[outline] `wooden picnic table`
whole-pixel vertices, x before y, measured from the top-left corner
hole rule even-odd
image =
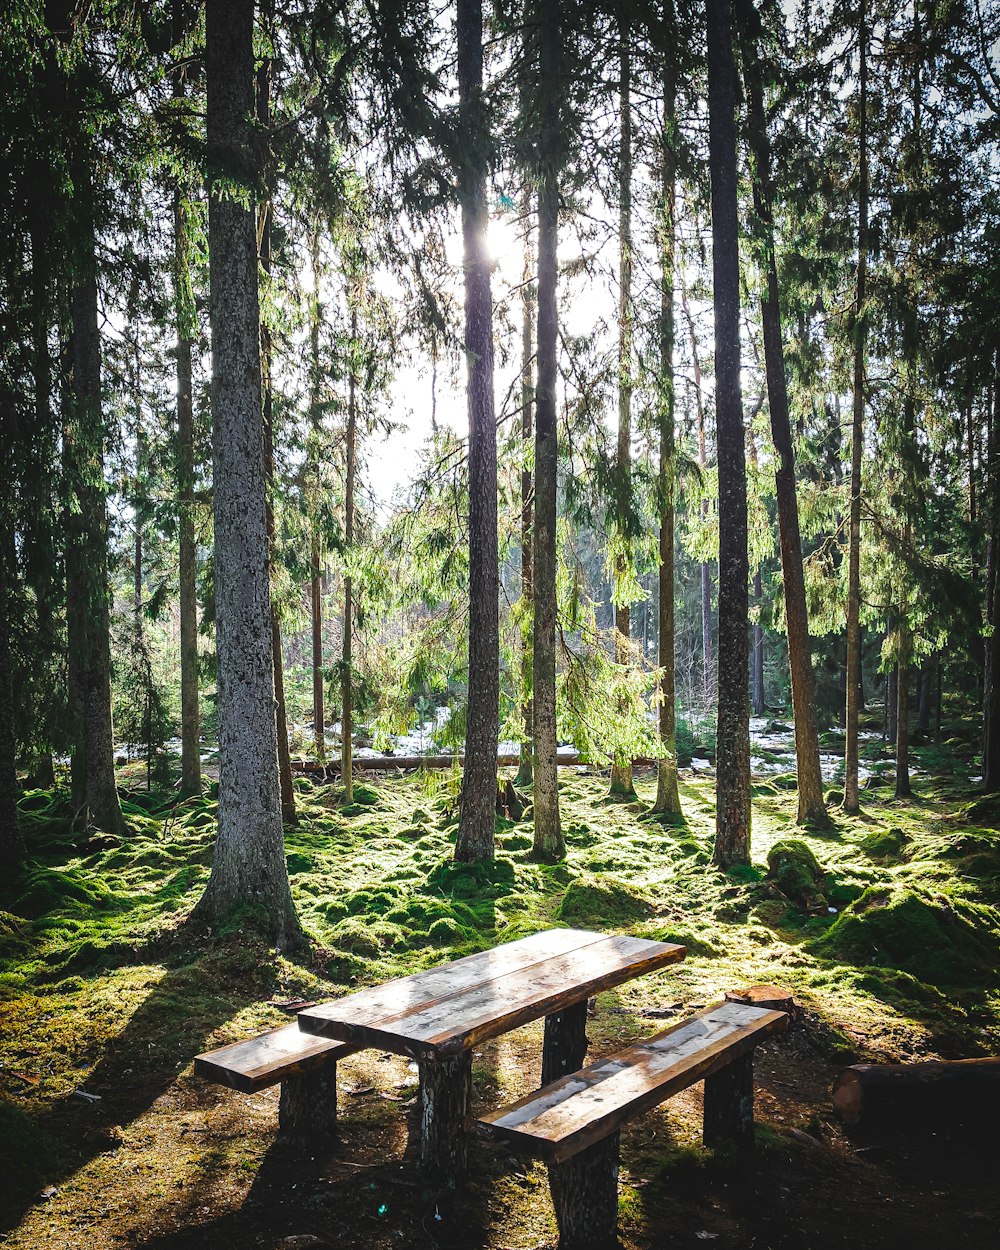
[[[542,1084],[582,1067],[586,1056],[586,1002],[592,995],[683,959],[685,947],[671,943],[571,929],[552,929],[298,1012],[299,1027],[309,1033],[362,1046],[373,1046],[415,1058],[420,1070],[421,1128],[421,1163],[436,1178],[455,1184],[465,1172],[467,1144],[465,1125],[471,1087],[472,1048],[542,1016],[546,1018],[541,1071]]]

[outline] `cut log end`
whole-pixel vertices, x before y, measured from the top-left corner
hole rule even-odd
[[[784,1011],[793,1017],[801,1011],[790,992],[771,985],[754,985],[744,988],[725,993],[726,1000],[763,1008]]]
[[[833,1087],[832,1100],[835,1109],[845,1124],[850,1127],[855,1127],[861,1122],[863,1103],[863,1093],[861,1081],[857,1073],[849,1069],[839,1075]]]

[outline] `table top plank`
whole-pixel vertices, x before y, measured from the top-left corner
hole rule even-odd
[[[553,957],[601,940],[605,935],[589,931],[570,929],[551,929],[455,960],[309,1008],[298,1014],[299,1023],[314,1033],[319,1031],[318,1022],[328,1018],[344,1023],[363,1024],[373,1021],[386,1023],[420,1011],[448,997],[469,992],[502,976],[544,962]]]
[[[609,1134],[640,1112],[658,1104],[755,1046],[763,1037],[787,1027],[786,1013],[728,1002],[704,1012],[618,1054],[592,1064],[481,1118],[471,1126],[478,1135],[499,1139],[534,1156],[558,1161]]]
[[[381,1046],[420,1058],[444,1058],[610,988],[684,958],[685,947],[633,937],[591,934],[592,940],[525,966],[514,968],[428,1002],[386,1019],[356,1008],[359,995],[298,1013],[299,1026],[308,1031],[362,1045]]]

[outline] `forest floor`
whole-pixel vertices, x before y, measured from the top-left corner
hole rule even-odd
[[[21,802],[30,860],[20,876],[0,884],[0,1226],[4,1246],[148,1250],[321,1250],[325,1247],[471,1247],[518,1250],[556,1245],[544,1167],[474,1146],[469,1184],[456,1196],[426,1191],[414,1161],[416,1073],[403,1058],[366,1050],[340,1064],[340,1142],[322,1153],[296,1152],[276,1140],[277,1090],[248,1097],[204,1083],[191,1074],[194,1054],[288,1020],[271,1001],[331,997],[553,925],[567,924],[683,942],[686,962],[599,996],[588,1030],[593,1057],[611,1051],[740,986],[763,982],[789,988],[804,1009],[800,1022],[758,1053],[758,1148],[748,1164],[702,1148],[698,1088],[633,1123],[623,1134],[620,1232],[628,1250],[713,1246],[721,1250],[803,1250],[997,1246],[996,1137],[987,1148],[960,1130],[863,1139],[846,1135],[831,1109],[830,1083],[846,1062],[1000,1054],[1000,805],[976,796],[969,781],[974,747],[960,737],[915,751],[921,768],[912,800],[895,800],[876,767],[859,816],[812,833],[794,829],[795,794],[780,776],[755,784],[752,866],[722,875],[708,864],[715,812],[711,777],[683,773],[684,825],[668,827],[645,815],[656,788],[652,773],[637,776],[638,802],[609,802],[599,774],[566,771],[561,790],[568,859],[553,867],[530,860],[530,822],[498,821],[498,858],[490,868],[453,864],[454,775],[387,778],[356,787],[356,803],[345,809],[336,788],[298,781],[299,825],[287,831],[288,867],[300,916],[314,943],[307,959],[288,961],[230,929],[209,934],[182,922],[208,877],[216,814],[211,796],[164,809],[169,797],[126,788],[129,835],[81,840],[68,827],[64,795],[32,791]],[[541,1049],[540,1024],[483,1045],[474,1064],[476,1104],[495,1105],[535,1086]],[[767,873],[768,851],[789,836],[803,839],[822,867],[812,893]]]

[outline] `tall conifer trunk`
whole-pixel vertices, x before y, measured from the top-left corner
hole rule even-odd
[[[8,873],[23,861],[25,849],[19,825],[17,806],[18,790],[15,762],[15,732],[10,647],[11,592],[13,579],[13,519],[7,515],[5,507],[0,518],[6,531],[0,551],[0,868]]]
[[[539,146],[537,340],[537,378],[535,404],[535,487],[533,676],[534,710],[533,724],[534,824],[533,854],[552,861],[565,856],[565,844],[560,824],[556,754],[556,562],[557,445],[556,402],[558,329],[557,308],[557,258],[561,137],[559,110],[562,67],[561,0],[537,0],[534,13],[538,28],[540,125]]]
[[[111,702],[111,665],[110,632],[111,594],[108,569],[108,526],[104,472],[104,419],[102,407],[101,362],[93,191],[85,154],[74,190],[79,265],[72,294],[73,348],[73,484],[79,515],[77,565],[83,612],[80,680],[81,684],[84,770],[83,801],[87,825],[121,833],[124,825],[116,787]]]
[[[209,205],[210,315],[212,342],[213,483],[217,625],[219,745],[220,775],[217,837],[211,877],[195,914],[213,923],[239,906],[250,907],[281,948],[302,941],[285,867],[277,760],[259,335],[258,255],[254,198],[260,191],[260,177],[247,124],[254,111],[252,0],[206,0],[207,137],[211,179]],[[249,192],[250,204],[226,193],[226,183],[235,180]]]
[[[521,386],[522,421],[521,426],[523,463],[520,475],[521,527],[521,587],[522,609],[528,619],[522,625],[521,659],[523,684],[525,693],[522,709],[523,738],[520,745],[517,784],[526,786],[532,782],[533,688],[532,677],[532,637],[530,628],[533,594],[532,557],[533,506],[533,483],[527,455],[533,438],[534,373],[534,319],[535,313],[534,264],[531,218],[533,206],[531,191],[525,191],[522,200],[522,216],[524,224],[524,259],[522,275]]]
[[[277,748],[282,818],[284,823],[295,824],[297,820],[288,737],[287,712],[284,684],[283,649],[279,617],[272,599],[271,629]],[[264,318],[260,325],[260,350],[266,491],[266,521],[269,569],[273,569],[276,536],[273,499],[275,467],[275,440],[272,374],[273,346],[270,324]],[[259,64],[256,77],[257,125],[265,132],[270,122],[271,58],[265,55]],[[265,283],[270,283],[273,201],[268,199],[261,205],[258,231],[260,264]],[[262,0],[261,11],[266,39],[274,38],[274,0]]]
[[[349,568],[344,577],[344,597],[341,664],[341,773],[345,805],[353,803],[353,707],[352,702],[353,680],[353,583]],[[349,561],[353,556],[357,435],[356,372],[356,356],[358,349],[358,320],[354,294],[351,298],[350,326],[351,340],[348,385],[348,404],[346,440],[345,520],[344,529],[345,552]]]
[[[712,214],[720,553],[719,558],[719,681],[717,732],[717,814],[713,861],[722,867],[750,861],[748,634],[749,630],[746,467],[740,375],[735,78],[730,0],[707,0],[710,166]]]
[[[181,719],[181,769],[180,792],[183,797],[201,793],[199,686],[198,675],[195,502],[194,493],[194,422],[192,380],[192,341],[195,312],[190,283],[188,253],[188,224],[182,191],[179,187],[174,194],[174,266],[176,337],[177,473],[178,505]]]
[[[704,707],[709,708],[713,699],[714,653],[712,610],[712,577],[710,564],[705,561],[700,564],[701,609],[702,631],[702,688]],[[703,473],[707,467],[707,447],[701,367],[695,326],[682,276],[681,281],[681,304],[688,328],[691,351],[694,382],[698,465]],[[703,497],[700,504],[703,523],[707,524],[709,509],[708,499]]]
[[[310,337],[312,464],[306,467],[313,480],[306,485],[312,490],[310,533],[310,608],[314,755],[317,760],[325,760],[325,709],[323,663],[322,548],[317,510],[319,506],[321,488],[319,439],[321,430],[320,291],[321,273],[319,231],[317,227],[312,230],[311,249],[313,296],[310,312]]]
[[[615,578],[618,590],[628,578],[631,559],[631,427],[633,317],[631,287],[633,266],[632,245],[632,145],[630,32],[627,18],[619,18],[619,110],[620,132],[619,157],[619,270],[618,429],[615,492],[616,525],[619,548],[616,558]],[[617,664],[625,670],[631,663],[631,611],[628,602],[615,603],[615,656]],[[623,796],[634,796],[632,760],[621,758],[616,751],[611,770],[610,793]]]
[[[869,185],[867,132],[867,47],[868,33],[866,0],[859,0],[859,120],[858,255],[853,330],[853,399],[850,501],[848,541],[847,661],[846,674],[844,811],[851,814],[859,811],[858,752],[859,702],[861,666],[860,603],[860,548],[862,472],[865,402],[865,360],[868,241],[868,207]]]
[[[464,253],[465,309],[465,344],[469,430],[469,673],[466,742],[460,822],[454,858],[465,862],[493,858],[494,849],[499,713],[499,585],[497,531],[497,463],[493,368],[491,266],[486,237],[488,218],[486,195],[489,143],[483,101],[482,0],[458,0],[457,21],[460,128],[463,136],[459,174]]]
[[[903,616],[900,624],[899,657],[897,683],[896,769],[895,798],[908,797],[912,794],[909,773],[909,750],[910,728],[909,705],[909,659],[911,643],[908,623]]]
[[[743,60],[749,106],[749,133],[755,161],[754,202],[763,236],[765,283],[761,306],[767,387],[772,438],[776,454],[775,477],[797,767],[798,823],[830,824],[824,801],[815,708],[814,687],[795,477],[795,465],[785,370],[773,228],[773,197],[770,144],[767,132],[760,62],[754,39],[745,16]]]
[[[199,794],[201,789],[197,592],[196,588],[195,463],[192,370],[193,340],[197,324],[195,303],[191,282],[189,252],[189,226],[185,182],[179,177],[173,193],[175,334],[176,338],[177,474],[178,511],[181,720],[181,797]],[[177,47],[183,38],[185,10],[183,0],[172,0],[171,14],[173,42]],[[186,93],[185,73],[174,73],[172,91],[175,101],[182,101]]]
[[[660,158],[660,248],[659,395],[660,430],[658,500],[659,504],[658,665],[660,673],[657,690],[659,733],[664,753],[657,764],[657,792],[653,810],[673,818],[681,815],[677,770],[676,737],[674,558],[675,486],[676,478],[674,422],[675,397],[674,370],[675,317],[674,310],[676,202],[676,145],[677,137],[675,47],[676,29],[674,0],[666,0],[664,18],[663,129]]]

